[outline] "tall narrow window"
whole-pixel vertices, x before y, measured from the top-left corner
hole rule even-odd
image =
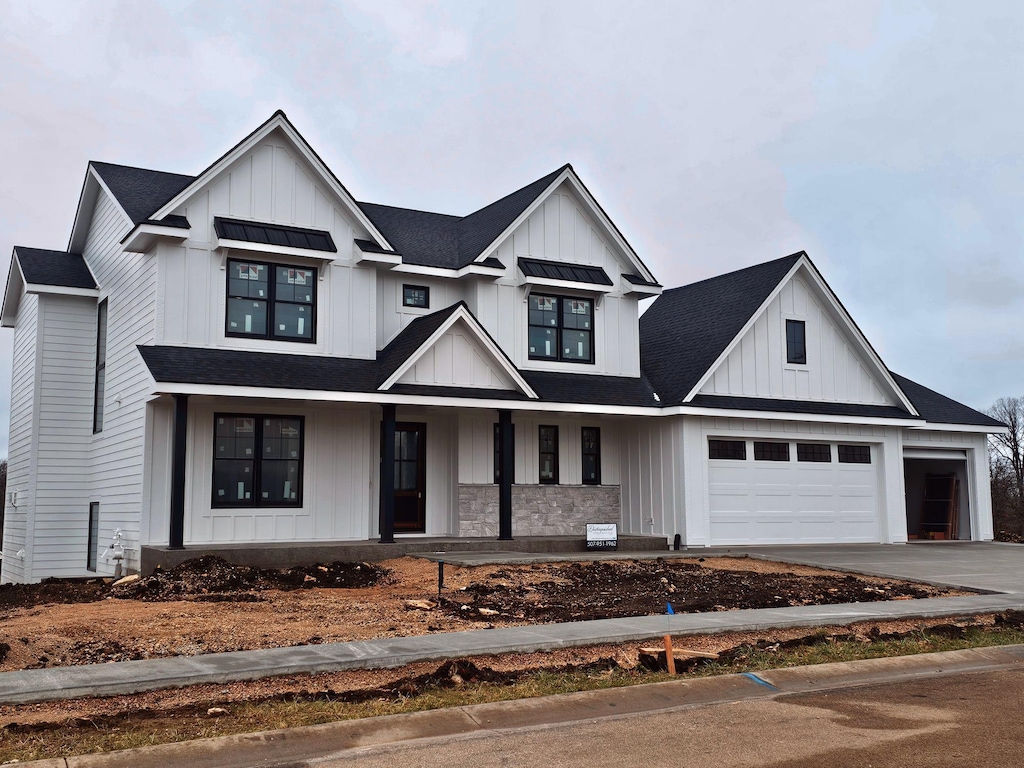
[[[582,471],[582,484],[601,485],[600,429],[596,427],[583,427],[581,431]]]
[[[89,507],[86,567],[88,571],[95,572],[97,569],[99,525],[99,502],[90,502]]]
[[[558,484],[558,426],[542,425],[539,428],[539,484]]]
[[[93,433],[100,433],[103,429],[105,381],[105,370],[107,339],[107,327],[108,305],[105,298],[98,306],[97,321],[97,332],[94,401],[93,426]]]
[[[501,479],[501,458],[502,460],[501,449],[500,424],[494,423],[494,443],[493,476],[495,484],[499,484]],[[512,428],[512,437],[513,453],[514,455],[515,435],[515,426],[513,423]]]
[[[806,355],[805,322],[797,320],[792,320],[786,319],[787,362],[795,364],[806,364],[807,360]]]
[[[302,505],[303,417],[296,417],[216,414],[214,432],[213,491],[212,503],[214,507],[294,507]]]

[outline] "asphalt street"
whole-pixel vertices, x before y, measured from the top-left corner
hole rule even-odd
[[[429,740],[401,745],[356,749],[307,763],[322,768],[392,768],[396,765],[444,768],[463,766],[477,768],[616,766],[731,768],[756,766],[769,768],[907,768],[911,766],[1001,768],[1024,765],[1024,670],[964,674],[810,694],[791,694],[773,698],[527,729]]]

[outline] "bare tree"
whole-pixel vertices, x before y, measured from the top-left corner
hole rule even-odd
[[[1008,426],[1007,434],[994,434],[990,436],[990,445],[994,455],[1007,463],[1012,470],[1017,500],[1024,500],[1024,397],[1004,397],[997,400],[987,413]]]

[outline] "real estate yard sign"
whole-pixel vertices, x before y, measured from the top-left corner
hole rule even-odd
[[[595,550],[609,550],[613,551],[617,550],[617,524],[586,524],[586,530],[587,542],[586,547],[588,551]]]

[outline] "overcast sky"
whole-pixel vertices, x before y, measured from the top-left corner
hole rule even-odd
[[[891,369],[980,409],[1002,395],[1024,394],[1022,215],[1024,211],[1024,2],[601,2],[424,2],[76,2],[0,0],[0,267],[5,275],[13,245],[66,249],[87,160],[98,160],[196,174],[280,107],[359,200],[465,215],[569,161],[662,284],[675,286],[805,249]],[[6,446],[12,330],[0,332],[0,446]]]

